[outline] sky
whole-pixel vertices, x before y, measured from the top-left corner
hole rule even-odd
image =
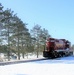
[[[18,14],[17,15],[24,23],[28,23],[27,27],[29,30],[33,28],[34,26],[34,24],[38,24],[43,28],[47,29],[50,35],[54,38],[61,39],[65,39],[69,40],[73,45],[74,43],[74,33],[73,35],[74,29],[74,0],[0,0],[0,4],[1,2],[4,7],[4,9],[11,8],[12,11],[15,11],[13,12]]]

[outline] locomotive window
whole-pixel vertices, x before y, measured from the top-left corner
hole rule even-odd
[[[46,42],[55,42],[55,40],[46,40]]]
[[[54,40],[50,40],[50,42],[56,42]]]
[[[59,42],[57,39],[56,42]]]
[[[66,44],[71,44],[69,43],[68,43]]]

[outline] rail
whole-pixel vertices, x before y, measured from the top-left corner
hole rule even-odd
[[[0,66],[9,65],[13,64],[24,63],[36,61],[47,60],[46,58],[40,58],[38,59],[34,59],[26,60],[22,60],[10,61],[0,62]]]

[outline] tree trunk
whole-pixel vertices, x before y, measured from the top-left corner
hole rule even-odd
[[[18,29],[18,45],[17,43],[18,49],[18,60],[20,60],[20,54],[19,43],[19,26]]]

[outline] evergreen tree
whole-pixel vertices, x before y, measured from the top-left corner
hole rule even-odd
[[[12,20],[13,16],[12,18],[13,14],[13,10],[12,12],[11,9],[6,9],[3,13],[3,19],[1,21],[3,24],[3,28],[4,26],[3,33],[5,34],[2,34],[6,37],[4,38],[7,38],[8,48],[7,46],[8,50],[8,62],[10,59],[10,39],[9,39],[11,34],[12,34],[13,25],[12,27],[13,24],[12,22],[14,22]]]
[[[35,25],[31,31],[32,43],[32,44],[34,47],[35,51],[37,51],[37,59],[38,57],[40,52],[42,52],[45,48],[45,43],[47,38],[50,37],[51,37],[48,32],[49,31],[44,28],[45,29],[41,29],[41,26],[37,24],[38,25]]]
[[[14,25],[14,29],[13,32],[14,32],[13,36],[15,41],[16,41],[17,45],[15,46],[17,46],[18,58],[20,61],[20,53],[23,52],[23,57],[24,59],[24,55],[25,51],[23,49],[24,45],[25,47],[28,41],[26,41],[26,39],[29,34],[28,29],[26,27],[26,23],[24,23],[20,20],[22,19],[20,19],[16,16],[14,16],[14,21],[15,21]]]
[[[31,31],[31,34],[33,38],[35,38],[34,46],[35,44],[34,49],[36,50],[37,54],[37,59],[39,55],[39,45],[40,47],[39,42],[39,38],[40,40],[39,36],[41,31],[41,26],[37,24],[38,25],[35,25]]]

